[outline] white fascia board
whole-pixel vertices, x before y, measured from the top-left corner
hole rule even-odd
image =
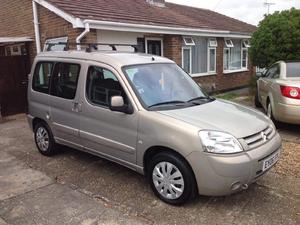
[[[28,37],[0,37],[0,43],[11,43],[26,42],[32,42],[33,40],[32,38]]]
[[[123,23],[106,21],[88,20],[84,20],[83,23],[88,23],[91,29],[108,30],[112,30],[132,32],[150,33],[161,34],[187,35],[194,36],[218,37],[233,38],[251,38],[250,34],[237,33],[229,32],[231,31],[219,30],[199,29],[189,28],[167,27],[163,26],[147,25],[139,24]]]
[[[48,2],[44,0],[34,0],[35,2],[44,7],[50,11],[61,17],[72,24],[73,26],[73,28],[84,28],[84,24],[83,24],[81,19],[73,17],[73,16],[56,7]]]

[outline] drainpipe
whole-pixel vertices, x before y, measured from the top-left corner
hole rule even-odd
[[[86,34],[90,32],[90,28],[89,23],[85,23],[85,30],[76,38],[77,50],[81,50],[81,47],[80,43],[82,39],[83,38],[87,35]]]
[[[38,16],[37,9],[37,3],[33,0],[32,3],[33,10],[34,28],[35,33],[36,47],[37,53],[40,53],[41,51],[40,33],[39,26]]]

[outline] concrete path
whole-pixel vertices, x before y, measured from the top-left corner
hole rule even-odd
[[[273,224],[295,225],[300,223],[300,182],[299,173],[292,176],[283,176],[271,171],[256,184],[251,185],[249,189],[235,195],[222,197],[199,197],[181,207],[173,207],[162,202],[155,197],[149,187],[145,178],[128,169],[106,160],[67,148],[63,148],[60,153],[51,158],[40,155],[37,151],[33,141],[32,134],[29,130],[25,117],[21,115],[13,118],[13,120],[0,124],[0,225],[6,224],[18,224],[22,225],[31,224],[82,224],[86,225],[103,224],[171,224],[238,225],[236,224],[250,225]]]

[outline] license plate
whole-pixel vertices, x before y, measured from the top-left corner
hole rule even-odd
[[[262,170],[264,171],[269,169],[271,167],[278,161],[280,152],[278,151],[276,152],[269,157],[263,161],[263,166]]]

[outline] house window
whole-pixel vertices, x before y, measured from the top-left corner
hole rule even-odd
[[[249,40],[243,40],[242,45],[243,43],[243,48],[250,48],[250,44]]]
[[[227,48],[231,48],[234,47],[233,41],[230,39],[225,39],[225,45]]]
[[[215,39],[209,39],[209,47],[217,47],[217,40]]]
[[[191,54],[192,52],[190,47],[183,47],[182,50],[182,67],[187,73],[191,73],[192,67]]]
[[[245,68],[245,70],[248,66],[248,49],[247,48],[243,48],[242,51],[242,68]]]
[[[57,38],[47,39],[44,45],[44,47],[43,51],[64,51],[67,46],[68,37],[61,37]]]
[[[225,70],[229,70],[230,60],[230,49],[228,48],[224,48],[223,59],[223,65],[224,63],[223,68]]]
[[[159,56],[163,56],[163,42],[162,38],[145,38],[145,49],[147,54],[157,55]]]
[[[195,43],[192,37],[185,37],[183,38],[185,45],[190,46],[195,45]]]
[[[189,42],[187,37],[183,37],[182,60],[182,66],[184,70],[195,76],[208,75],[216,72],[216,54],[217,40],[214,38],[209,39],[204,37],[197,37],[189,38],[194,41],[194,45],[190,42]]]
[[[208,72],[216,72],[216,54],[217,40],[215,39],[209,39],[208,44]]]
[[[250,46],[248,41],[235,39],[233,40],[229,39],[225,39],[225,44],[223,56],[223,67],[224,71],[232,71],[236,70],[245,69],[248,67],[248,47]]]

